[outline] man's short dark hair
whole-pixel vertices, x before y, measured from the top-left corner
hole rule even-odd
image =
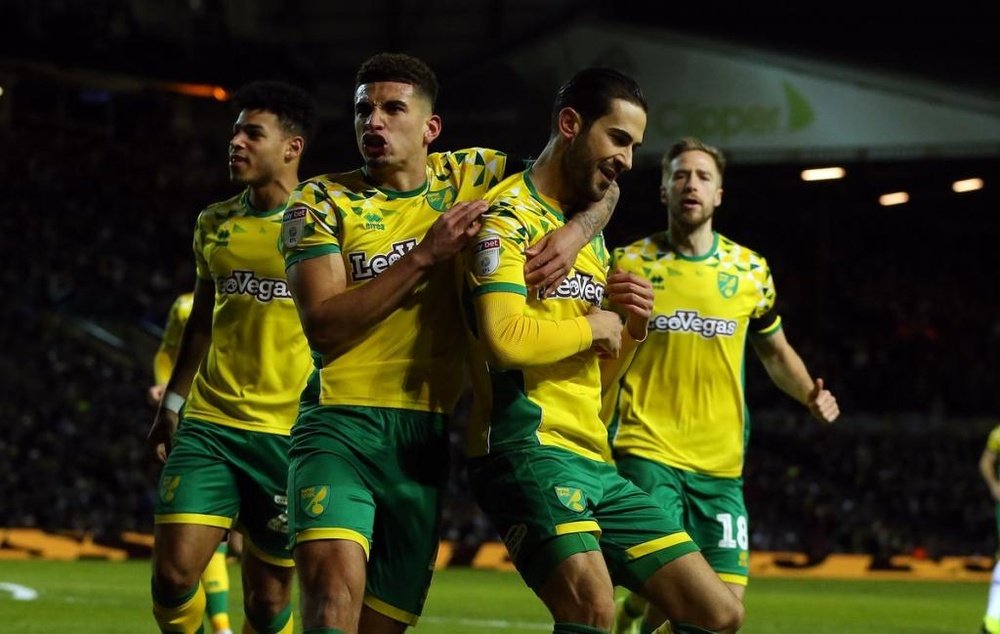
[[[611,111],[613,100],[620,99],[633,103],[648,111],[648,105],[636,81],[620,72],[608,67],[591,67],[578,72],[559,89],[553,108],[551,122],[553,132],[557,129],[559,112],[568,106],[581,115],[585,129],[598,119]]]
[[[435,106],[439,89],[436,76],[429,66],[419,59],[410,55],[399,53],[379,53],[366,60],[360,67],[356,76],[356,87],[365,84],[376,82],[397,82],[410,84],[418,92],[429,100],[432,110]]]
[[[284,132],[302,136],[308,145],[314,134],[318,123],[318,106],[310,94],[301,88],[284,82],[267,80],[248,83],[235,92],[231,100],[235,110],[261,110],[272,113],[276,116]]]
[[[721,182],[726,166],[726,158],[723,152],[716,147],[707,144],[698,138],[694,137],[683,137],[673,144],[668,150],[662,158],[661,165],[664,172],[669,175],[671,171],[672,160],[684,152],[693,151],[701,151],[711,156],[716,165]]]

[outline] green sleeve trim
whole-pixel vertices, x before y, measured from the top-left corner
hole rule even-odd
[[[303,250],[290,253],[285,257],[285,270],[302,261],[326,255],[340,253],[341,249],[338,245],[328,244],[308,248]]]
[[[495,283],[488,283],[480,286],[473,290],[473,295],[477,296],[493,292],[501,292],[514,293],[527,297],[527,290],[525,286],[513,283],[501,282]]]

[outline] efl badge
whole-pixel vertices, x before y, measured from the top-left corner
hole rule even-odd
[[[303,207],[294,207],[285,211],[282,220],[282,238],[285,248],[295,248],[301,239],[305,223],[305,219],[307,214],[307,208]]]
[[[300,489],[300,502],[303,512],[310,517],[314,518],[320,516],[326,509],[329,504],[329,485],[321,485],[319,486],[307,487]]]
[[[738,276],[723,272],[719,272],[717,280],[719,291],[722,297],[727,299],[733,297],[737,292],[739,280]]]
[[[582,492],[579,488],[575,488],[556,486],[555,491],[560,502],[569,509],[578,512],[585,510],[584,497]]]
[[[500,239],[497,237],[489,237],[480,240],[476,245],[473,251],[474,269],[477,276],[486,276],[495,272],[499,268],[500,245]]]

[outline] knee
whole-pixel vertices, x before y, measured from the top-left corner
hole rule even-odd
[[[244,602],[244,609],[246,614],[252,616],[256,621],[263,622],[269,622],[282,613],[288,606],[290,602],[290,597],[288,593],[271,591],[269,592],[251,592],[246,595]]]
[[[198,583],[202,572],[177,560],[161,560],[154,561],[153,570],[153,584],[157,591],[169,596],[179,596],[188,591]]]
[[[745,610],[741,601],[734,596],[729,600],[715,606],[708,616],[708,622],[705,624],[707,629],[724,634],[730,634],[739,630],[743,623],[745,614]]]
[[[615,607],[613,597],[607,593],[588,592],[584,588],[582,591],[558,598],[549,606],[555,621],[585,625],[599,629],[610,630],[613,623]]]

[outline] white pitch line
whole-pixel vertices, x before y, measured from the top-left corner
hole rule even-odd
[[[0,591],[6,591],[10,593],[15,601],[28,601],[35,600],[38,596],[38,592],[35,590],[29,587],[17,584],[5,582],[0,582]]]
[[[426,616],[420,618],[420,623],[452,624],[483,629],[524,629],[542,631],[551,631],[552,627],[552,623],[527,622],[460,618],[430,617]]]

